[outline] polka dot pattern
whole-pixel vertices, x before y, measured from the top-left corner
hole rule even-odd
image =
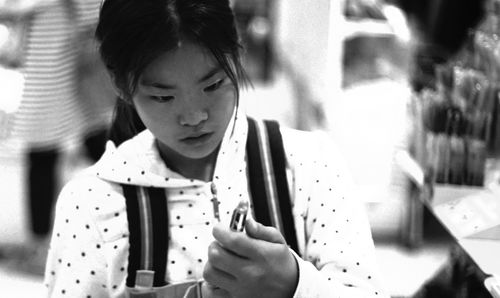
[[[170,283],[182,282],[201,278],[207,255],[206,247],[213,241],[212,229],[217,222],[214,217],[214,205],[211,184],[193,179],[186,179],[169,169],[162,163],[151,136],[147,131],[131,141],[125,143],[116,151],[108,152],[109,164],[99,167],[99,176],[84,176],[76,178],[65,187],[58,202],[55,225],[44,283],[53,297],[72,297],[76,292],[82,297],[102,297],[117,296],[124,293],[127,273],[129,238],[126,209],[120,186],[113,181],[151,186],[166,187],[170,217],[170,235],[166,280]],[[362,291],[362,297],[381,296],[377,283],[373,249],[368,225],[358,205],[349,194],[349,183],[341,167],[342,161],[334,154],[331,146],[315,134],[282,129],[282,133],[286,146],[289,180],[299,245],[303,254],[302,259],[298,259],[300,278],[295,297],[330,297],[331,293],[346,293],[346,297],[356,297],[348,291]],[[233,140],[225,140],[223,158],[219,155],[214,177],[217,193],[220,218],[224,225],[228,223],[233,209],[240,200],[249,200],[244,153],[244,134]],[[122,160],[119,150],[142,147],[146,147],[137,160]],[[328,289],[328,293],[317,293],[322,289]]]

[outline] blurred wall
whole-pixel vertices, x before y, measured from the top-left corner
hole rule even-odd
[[[297,126],[303,129],[310,129],[323,120],[319,119],[330,104],[334,104],[335,95],[339,94],[341,86],[341,64],[343,35],[342,28],[343,18],[342,11],[343,1],[329,0],[276,0],[274,4],[275,17],[274,22],[275,48],[276,58],[288,74],[292,76],[298,89],[297,109],[303,112],[298,115],[303,115]]]

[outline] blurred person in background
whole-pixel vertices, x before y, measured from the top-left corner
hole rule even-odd
[[[42,272],[45,263],[47,239],[52,225],[52,211],[59,185],[62,152],[76,148],[84,142],[88,157],[94,161],[98,159],[103,152],[106,133],[104,121],[92,113],[90,99],[81,97],[79,84],[82,80],[79,60],[86,48],[83,44],[93,33],[102,0],[32,0],[30,4],[30,12],[29,26],[24,49],[24,60],[21,69],[25,79],[22,99],[18,112],[14,115],[12,135],[21,139],[26,146],[28,212],[34,245],[30,245],[34,250],[28,252],[27,261],[31,271]]]

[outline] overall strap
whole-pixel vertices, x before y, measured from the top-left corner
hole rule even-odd
[[[283,226],[283,234],[288,244],[299,256],[298,243],[296,233],[295,224],[293,216],[293,211],[291,203],[291,198],[286,171],[286,158],[281,133],[279,129],[279,124],[275,121],[265,121],[268,134],[274,172],[274,176],[277,190],[278,190],[278,195],[280,210]]]
[[[159,287],[166,285],[165,279],[168,248],[169,221],[168,216],[166,191],[162,188],[144,187],[122,184],[123,191],[126,201],[129,230],[129,243],[128,274],[126,283],[128,287],[133,287],[139,283],[144,284],[143,278],[149,278],[154,274],[151,286]],[[150,273],[147,275],[138,274],[138,271],[142,273],[145,272]]]
[[[248,118],[247,160],[247,165],[249,176],[250,191],[256,220],[264,225],[276,227],[284,236],[289,246],[297,253],[299,253],[292,208],[286,173],[286,160],[281,133],[277,122],[268,120],[261,122]]]

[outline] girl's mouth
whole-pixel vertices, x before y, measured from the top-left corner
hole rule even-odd
[[[205,143],[213,136],[213,132],[209,132],[207,133],[202,133],[195,135],[194,135],[181,139],[182,142],[189,145],[201,145]]]

